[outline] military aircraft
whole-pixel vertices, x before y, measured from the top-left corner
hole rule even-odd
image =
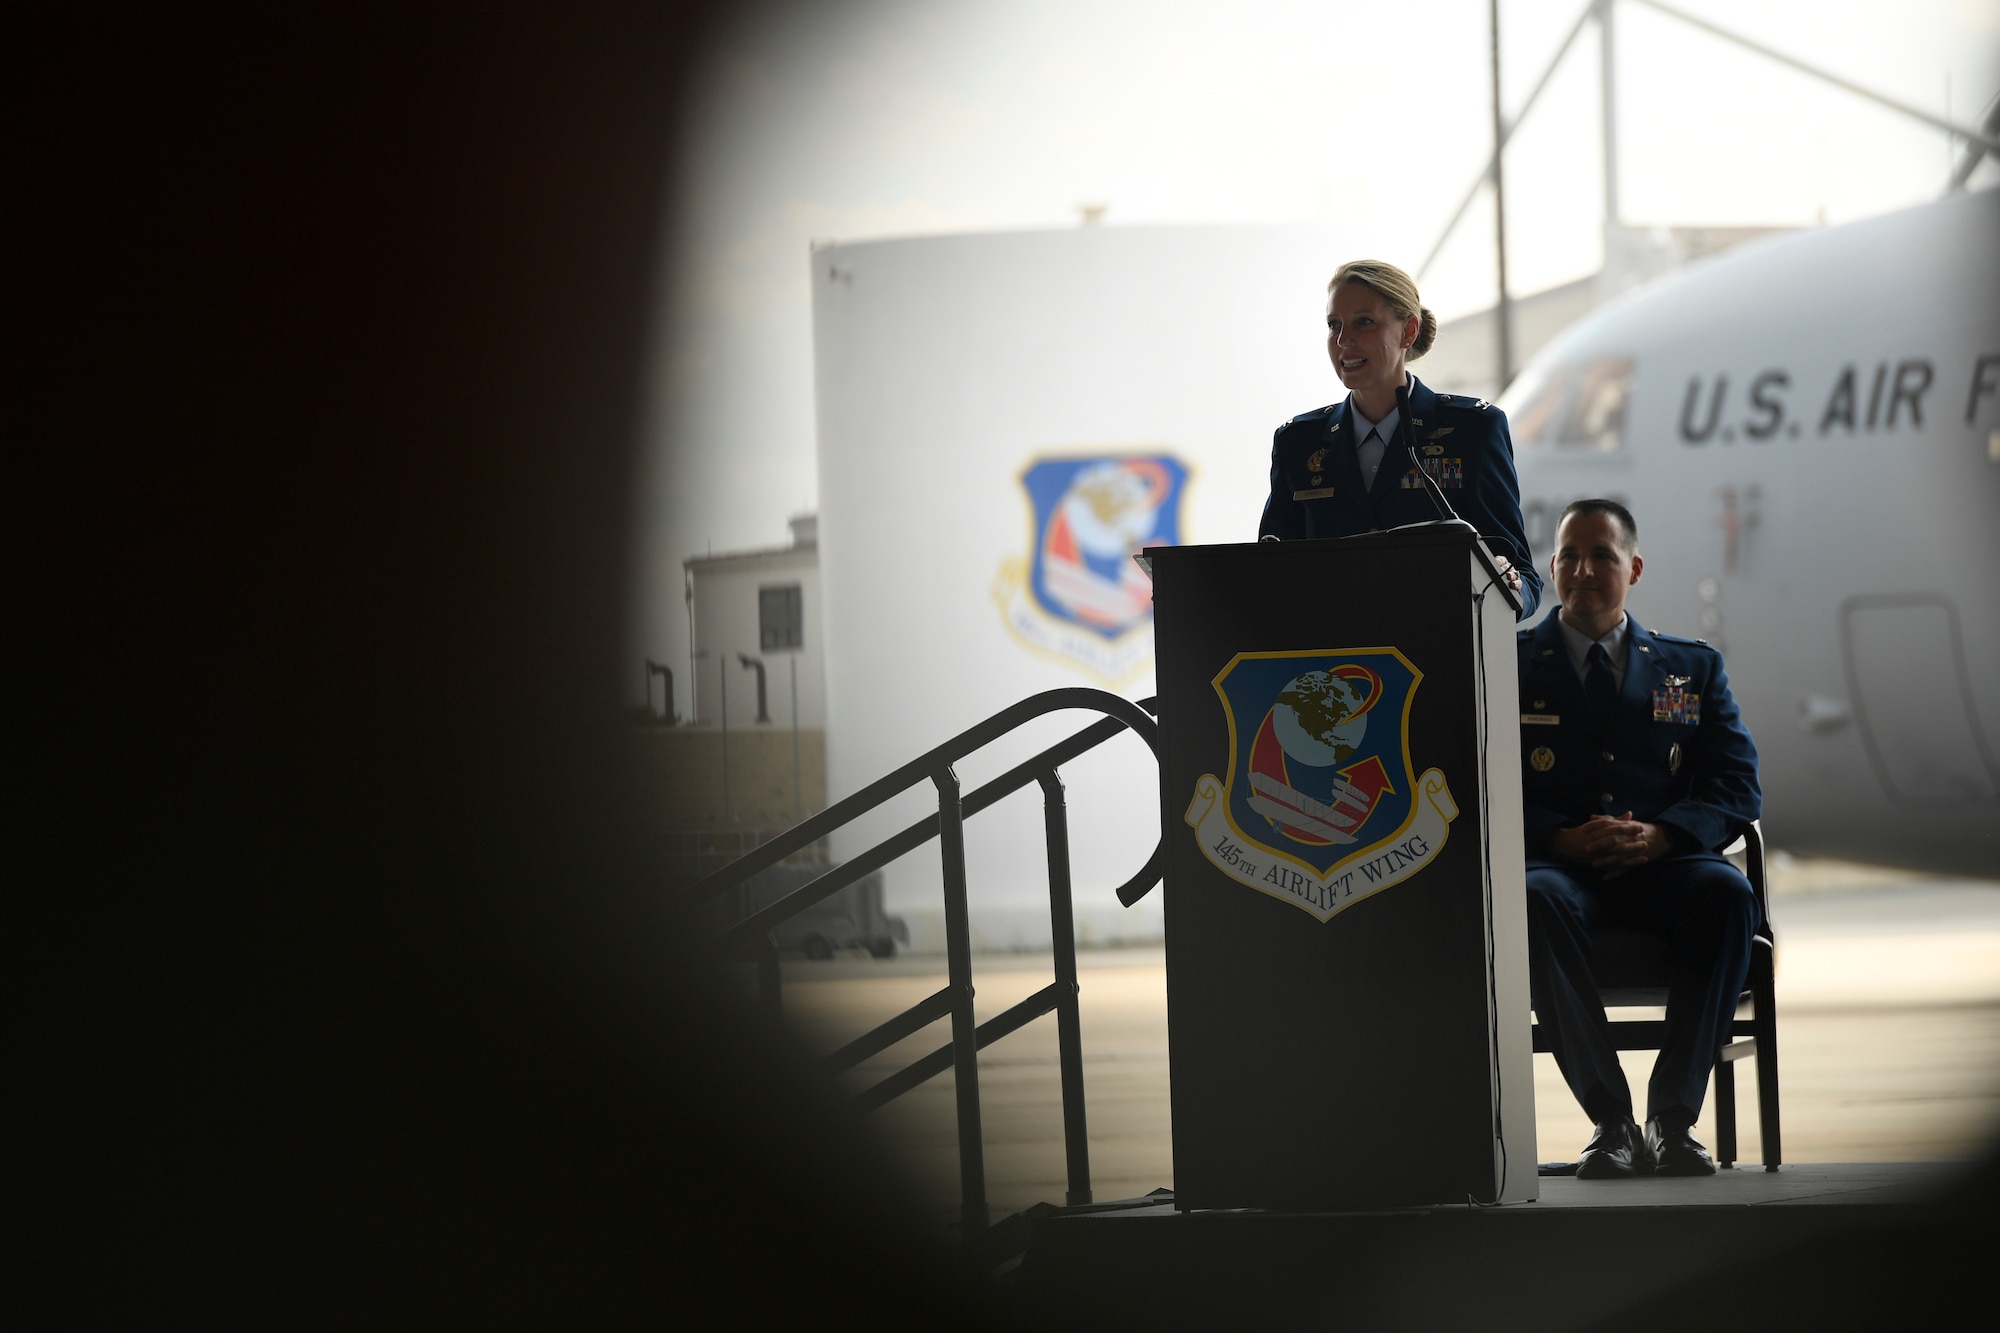
[[[1632,609],[1651,629],[1700,635],[1724,650],[1734,688],[1760,749],[1769,833],[1785,849],[1961,875],[2000,876],[2000,299],[2000,191],[1985,190],[1846,225],[1767,238],[1700,262],[1604,306],[1545,345],[1500,398],[1513,427],[1527,531],[1536,563],[1546,570],[1555,519],[1569,499],[1605,494],[1635,509],[1646,566]]]

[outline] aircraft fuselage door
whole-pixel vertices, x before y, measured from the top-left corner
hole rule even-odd
[[[1842,606],[1842,628],[1847,671],[1861,737],[1878,779],[1892,802],[1909,806],[1958,808],[2000,799],[2000,772],[1990,740],[1975,712],[1956,608],[1946,597],[1928,594],[1851,597]]]

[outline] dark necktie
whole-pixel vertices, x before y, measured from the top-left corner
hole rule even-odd
[[[1586,694],[1593,712],[1602,721],[1610,721],[1615,713],[1617,690],[1611,664],[1605,649],[1601,643],[1593,643],[1587,657],[1589,670],[1584,682]]]
[[[1384,454],[1387,444],[1372,426],[1358,452],[1358,461],[1364,480],[1364,487],[1371,489]]]

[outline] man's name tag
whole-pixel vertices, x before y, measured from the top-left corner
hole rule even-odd
[[[1553,726],[1560,724],[1560,715],[1554,714],[1522,713],[1521,718],[1522,725],[1530,725]]]
[[[1299,490],[1294,490],[1292,494],[1295,501],[1304,501],[1332,497],[1335,493],[1335,487],[1324,487],[1315,489]]]

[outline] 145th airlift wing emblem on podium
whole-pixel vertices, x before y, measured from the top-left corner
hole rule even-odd
[[[1230,753],[1226,780],[1201,775],[1186,816],[1210,862],[1237,881],[1299,907],[1324,921],[1358,900],[1402,882],[1426,866],[1443,846],[1458,811],[1440,769],[1415,773],[1409,749],[1409,711],[1422,674],[1393,647],[1323,651],[1238,654],[1213,680],[1229,725]]]

